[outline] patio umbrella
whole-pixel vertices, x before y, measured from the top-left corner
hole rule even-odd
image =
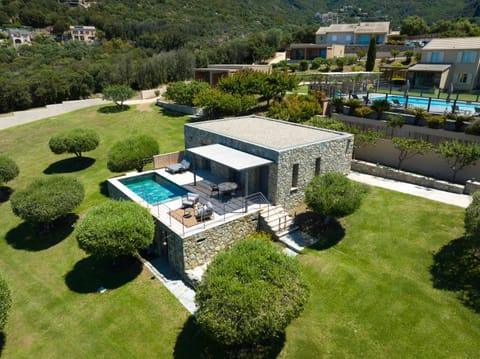
[[[452,93],[453,93],[453,83],[450,83],[450,86],[449,86],[447,95],[446,102],[450,102],[450,98]]]
[[[408,97],[408,95],[410,87],[410,82],[408,78],[406,81],[406,82],[404,94],[404,97]]]

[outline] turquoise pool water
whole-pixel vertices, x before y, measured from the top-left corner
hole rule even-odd
[[[186,195],[187,191],[181,187],[156,174],[149,174],[147,175],[142,175],[131,178],[120,180],[120,182],[151,205],[171,200]]]
[[[452,112],[452,107],[455,101],[446,102],[446,100],[432,98],[431,102],[430,107],[431,112],[437,112],[441,113],[446,112]],[[474,107],[480,107],[480,103],[472,103],[461,101],[457,101],[455,106],[458,106],[458,110],[462,112],[468,111],[472,114],[476,112]],[[428,105],[428,98],[412,97],[408,97],[408,107],[421,107],[426,109]],[[406,98],[404,96],[394,95],[388,95],[388,101],[392,104],[394,99],[399,101],[400,104],[405,105]],[[377,94],[371,97],[373,99],[378,99],[385,98],[385,95]]]

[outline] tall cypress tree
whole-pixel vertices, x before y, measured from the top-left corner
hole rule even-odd
[[[376,41],[375,37],[371,37],[367,55],[366,66],[365,64],[366,71],[373,71],[375,65],[376,53]]]

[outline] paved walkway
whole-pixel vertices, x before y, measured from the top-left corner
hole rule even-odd
[[[463,194],[457,194],[416,185],[398,181],[351,171],[348,177],[352,180],[370,185],[379,187],[420,197],[460,207],[465,208],[471,203],[471,196]]]
[[[110,101],[106,101],[96,98],[95,99],[91,99],[72,101],[64,101],[64,103],[48,105],[44,107],[21,111],[14,112],[11,116],[0,117],[0,130],[28,123],[74,111],[80,109],[98,105],[111,103]],[[124,103],[128,105],[132,105],[146,103],[152,103],[156,101],[156,97],[151,99],[141,100],[129,100]]]

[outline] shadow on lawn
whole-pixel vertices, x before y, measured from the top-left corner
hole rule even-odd
[[[188,115],[184,113],[178,112],[164,108],[160,107],[159,112],[161,114],[168,117],[174,117],[172,118],[179,117],[177,118],[188,116]]]
[[[432,276],[433,284],[435,288],[457,292],[459,299],[468,307],[474,310],[475,312],[480,313],[480,240],[468,237],[463,237],[454,240],[441,248],[433,257],[434,262],[430,269]]]
[[[104,114],[109,114],[122,112],[127,111],[130,109],[130,106],[125,104],[121,106],[116,105],[112,105],[104,106],[98,109],[97,111]]]
[[[6,343],[6,337],[5,333],[1,332],[0,333],[0,356],[1,358],[4,347]]]
[[[325,250],[334,246],[340,242],[345,237],[345,231],[340,222],[335,219],[331,219],[327,226],[324,222],[324,217],[317,214],[311,211],[307,211],[299,214],[295,217],[295,222],[299,225],[302,232],[306,233],[315,238],[320,240],[310,248],[318,250]]]
[[[190,316],[185,323],[183,328],[177,339],[174,350],[174,359],[205,358],[254,358],[271,359],[276,358],[283,348],[286,339],[285,335],[275,340],[269,341],[254,348],[236,347],[225,347],[213,340],[201,330],[195,321],[194,316]]]
[[[86,157],[73,157],[69,158],[63,159],[49,165],[42,173],[48,174],[69,173],[80,171],[85,169],[93,165],[96,160],[92,158]]]
[[[65,283],[71,290],[80,293],[91,293],[96,292],[101,287],[108,289],[115,289],[135,279],[142,272],[142,265],[141,261],[133,257],[128,257],[126,262],[125,258],[119,263],[112,264],[112,259],[98,258],[91,256],[78,261],[75,265],[72,270],[65,275]]]
[[[45,250],[59,243],[69,236],[73,231],[75,222],[78,220],[78,215],[74,214],[71,214],[56,220],[50,226],[48,231],[41,227],[27,222],[23,222],[8,232],[6,236],[7,243],[16,249],[31,251],[40,251]]]
[[[100,193],[104,196],[108,198],[109,197],[108,184],[107,180],[106,180],[99,183],[99,187]]]
[[[13,192],[13,189],[7,186],[0,186],[0,204],[8,201],[10,197]]]

